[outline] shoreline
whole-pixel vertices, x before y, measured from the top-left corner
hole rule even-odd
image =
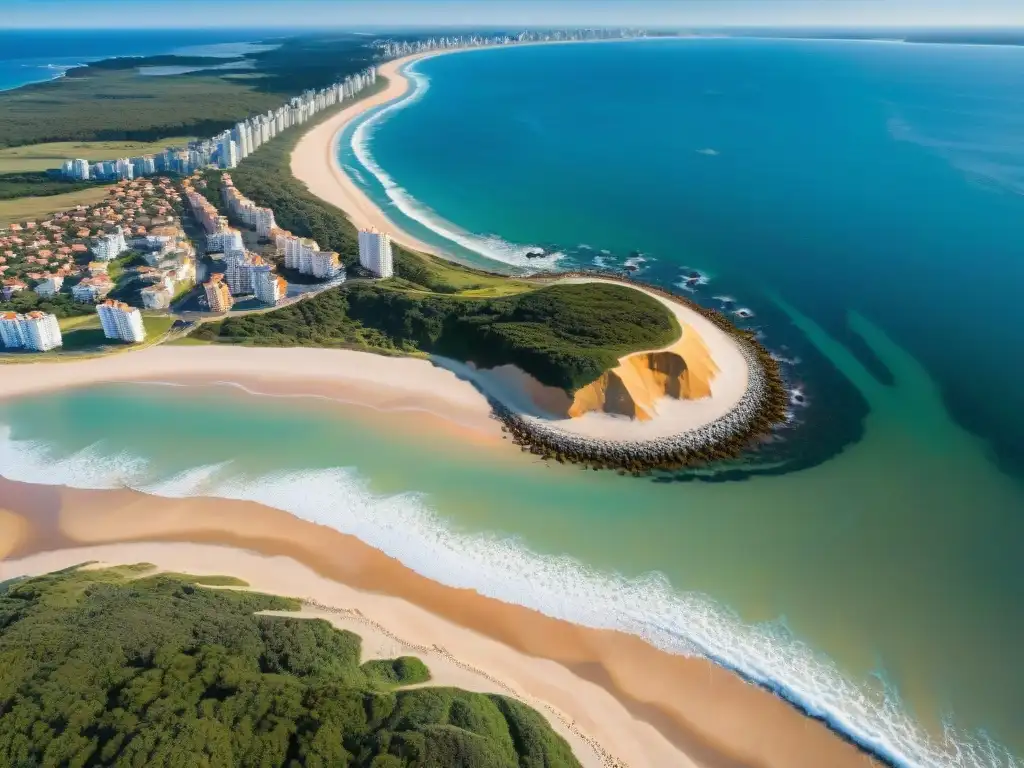
[[[711,386],[713,397],[694,400],[661,400],[665,414],[643,425],[633,423],[627,428],[607,414],[590,414],[572,419],[538,418],[521,387],[511,389],[498,377],[457,362],[449,366],[462,378],[475,381],[517,444],[537,455],[583,464],[631,471],[701,465],[718,458],[733,457],[770,430],[771,426],[784,420],[786,395],[777,366],[757,343],[729,332],[689,305],[640,284],[630,284],[665,304],[676,316],[685,333],[693,332],[712,349],[711,359],[721,368]],[[386,62],[378,72],[388,83],[384,90],[341,111],[305,133],[292,150],[290,172],[316,196],[343,211],[355,228],[373,227],[392,235],[393,242],[446,260],[451,257],[405,232],[341,168],[338,149],[341,136],[351,123],[379,106],[399,103],[413,85],[403,70],[410,64],[431,57],[480,49],[471,48],[415,54]],[[601,277],[565,277],[568,282],[603,279]]]
[[[873,763],[860,749],[775,694],[706,659],[665,653],[635,636],[616,631],[593,629],[554,619],[527,608],[485,597],[471,589],[448,587],[428,579],[351,536],[257,503],[198,497],[171,499],[129,490],[85,490],[0,481],[0,581],[30,568],[21,560],[32,557],[35,570],[51,570],[89,560],[149,561],[194,573],[223,573],[242,577],[259,590],[306,598],[342,610],[358,609],[370,621],[413,644],[445,647],[453,657],[516,691],[550,719],[556,710],[609,754],[631,766],[675,765],[708,768],[857,768]],[[176,554],[161,563],[157,551],[161,545],[174,547]],[[228,548],[214,556],[202,547]],[[106,546],[104,554],[80,548]],[[428,666],[437,666],[438,656],[427,656]],[[598,760],[585,765],[622,765]]]
[[[350,123],[371,110],[402,98],[410,89],[410,81],[400,71],[406,64],[446,53],[487,49],[486,47],[419,53],[386,62],[378,68],[378,76],[387,80],[384,90],[356,102],[315,126],[300,138],[291,154],[290,169],[293,176],[307,187],[312,194],[342,210],[357,229],[373,227],[391,234],[393,243],[424,253],[447,259],[439,249],[429,245],[399,228],[348,176],[340,166],[338,148],[342,132]]]

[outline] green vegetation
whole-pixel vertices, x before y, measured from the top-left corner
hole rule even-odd
[[[682,332],[673,315],[658,301],[629,287],[604,283],[558,284],[502,298],[471,298],[397,289],[386,284],[355,283],[269,313],[232,318],[204,325],[193,334],[196,338],[259,345],[363,346],[390,351],[435,353],[487,367],[513,363],[542,382],[571,392],[597,379],[605,370],[615,366],[619,357],[630,352],[667,346]]]
[[[24,197],[10,200],[0,200],[0,225],[34,219],[43,219],[56,212],[64,211],[81,204],[90,205],[105,199],[109,186],[103,186],[93,186],[68,193],[45,196]]]
[[[32,311],[40,311],[54,314],[58,319],[94,315],[96,310],[93,305],[74,302],[70,295],[64,294],[59,294],[51,298],[43,298],[32,291],[23,291],[13,295],[9,301],[0,301],[0,312],[6,312],[11,311],[23,314]]]
[[[595,380],[625,353],[668,345],[681,333],[675,318],[658,301],[627,287],[603,284],[556,285],[538,289],[531,283],[470,268],[395,247],[396,278],[379,284],[352,283],[275,311],[204,324],[191,335],[193,342],[209,341],[279,346],[303,345],[364,348],[387,353],[433,353],[490,367],[511,362],[545,383],[571,392]],[[300,137],[309,130],[310,124],[288,130],[231,170],[232,183],[258,204],[271,207],[279,225],[339,253],[349,267],[358,260],[357,231],[342,211],[313,195],[290,172],[290,155]],[[206,173],[208,199],[220,205],[220,171]]]
[[[360,665],[360,637],[318,620],[262,615],[257,612],[297,610],[297,600],[253,593],[198,587],[196,579],[178,575],[146,575],[152,566],[141,565],[101,570],[70,570],[6,583],[0,593],[0,756],[0,764],[11,766],[186,766],[406,768],[568,768],[579,765],[568,746],[537,712],[512,699],[431,686],[401,691],[398,687],[423,680],[427,670],[419,660],[406,658]]]
[[[370,65],[373,54],[366,37],[341,35],[330,38],[286,40],[278,49],[245,56],[255,64],[252,70],[203,71],[160,77],[138,75],[137,68],[144,66],[196,66],[228,63],[224,58],[160,56],[105,60],[67,71],[64,77],[0,93],[0,147],[67,141],[150,141],[186,135],[211,136],[250,115],[273,109],[305,89],[323,87]]]
[[[272,142],[266,144],[230,172],[235,186],[258,204],[272,208],[278,225],[298,235],[315,239],[322,248],[338,252],[347,268],[358,263],[358,234],[356,228],[342,211],[312,194],[303,183],[292,177],[290,169],[290,156],[299,140],[316,123],[331,116],[334,112],[326,112],[318,120],[284,131]],[[530,284],[503,276],[463,266],[394,246],[395,274],[424,290],[447,294],[471,292],[481,295],[498,295],[528,289]],[[215,205],[221,205],[219,171],[209,171],[205,176],[208,183],[207,196]],[[364,97],[386,86],[386,81],[379,77],[374,88],[364,92]]]
[[[100,187],[107,188],[104,182],[71,180],[52,176],[42,171],[31,171],[29,172],[6,173],[0,174],[0,200],[8,200],[25,197],[34,196],[38,197],[64,194],[80,190]]]
[[[59,168],[66,159],[83,158],[93,162],[149,154],[155,154],[170,146],[184,146],[195,137],[187,136],[175,136],[153,142],[129,141],[107,141],[85,142],[79,141],[44,143],[0,149],[0,173],[21,173]]]
[[[173,316],[164,314],[147,314],[144,310],[143,315],[143,324],[146,331],[146,343],[150,343],[154,342],[167,333],[173,324],[175,319]]]

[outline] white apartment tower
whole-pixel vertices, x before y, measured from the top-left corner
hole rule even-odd
[[[380,278],[387,278],[393,276],[393,261],[390,235],[380,232],[374,228],[359,231],[359,257],[361,266]]]
[[[138,309],[114,300],[107,300],[97,306],[97,310],[106,338],[119,340],[131,343],[139,343],[145,340],[146,335],[141,314]]]
[[[102,235],[95,240],[92,249],[98,260],[103,261],[108,261],[115,258],[127,249],[127,244],[121,227],[119,225],[113,233]]]
[[[35,311],[20,315],[10,312],[0,314],[0,339],[6,348],[25,348],[40,352],[51,350],[62,345],[62,337],[57,318],[52,314]]]
[[[259,302],[273,306],[286,296],[287,284],[283,279],[273,272],[272,266],[265,264],[259,264],[250,267],[253,292]]]

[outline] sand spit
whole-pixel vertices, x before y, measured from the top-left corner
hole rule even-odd
[[[119,563],[147,561],[175,571],[235,575],[259,590],[298,597],[363,636],[368,653],[384,656],[408,647],[423,655],[439,682],[517,695],[542,712],[571,742],[577,755],[586,765],[693,766],[708,768],[862,768],[873,763],[854,747],[771,694],[706,661],[661,652],[634,636],[576,626],[527,609],[433,582],[352,537],[255,503],[201,498],[165,499],[128,490],[100,491],[34,486],[0,480],[0,501],[28,530],[8,561],[0,561],[0,580],[21,574],[48,571],[89,560]]]

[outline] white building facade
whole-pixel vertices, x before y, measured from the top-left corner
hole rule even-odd
[[[275,305],[286,295],[287,283],[275,273],[269,264],[253,265],[250,270],[254,294],[260,302],[271,306]]]
[[[117,301],[108,300],[98,305],[97,310],[104,333],[107,338],[133,343],[139,343],[145,340],[146,334],[141,314],[138,309]]]
[[[95,240],[92,249],[98,260],[105,261],[111,260],[115,258],[127,249],[126,241],[121,227],[118,227],[114,232],[100,236]]]
[[[372,228],[359,231],[359,256],[361,266],[380,278],[387,278],[393,276],[393,260],[390,236]]]
[[[0,315],[0,339],[7,348],[24,348],[41,352],[48,351],[62,345],[62,336],[57,318],[51,314],[36,311],[23,315],[8,312]]]

